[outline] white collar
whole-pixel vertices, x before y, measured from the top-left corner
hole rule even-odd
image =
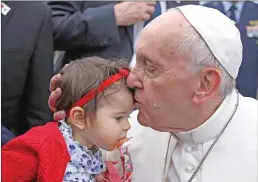
[[[237,103],[237,94],[236,90],[233,90],[232,93],[225,98],[219,107],[215,112],[208,120],[198,127],[192,130],[186,132],[182,132],[174,133],[179,140],[179,142],[184,142],[198,144],[204,143],[209,141],[215,138],[220,132],[226,123],[230,118],[234,111],[235,107]]]

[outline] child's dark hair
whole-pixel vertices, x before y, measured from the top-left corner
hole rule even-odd
[[[62,69],[60,73],[62,75],[61,79],[57,83],[55,88],[61,88],[62,92],[61,96],[58,100],[56,106],[56,110],[65,110],[66,112],[81,98],[90,91],[94,89],[97,89],[102,82],[107,79],[111,76],[119,73],[119,69],[128,69],[129,71],[129,66],[127,62],[120,60],[110,60],[104,59],[97,57],[87,57],[89,58],[84,58],[76,60],[72,62],[67,66]],[[83,106],[86,114],[90,112],[95,112],[97,107],[97,102],[98,98],[105,95],[105,90],[101,93],[96,95],[96,97]],[[116,92],[123,87],[127,87],[128,90],[130,90],[126,83],[126,79],[124,78],[119,81],[120,83],[115,92]]]

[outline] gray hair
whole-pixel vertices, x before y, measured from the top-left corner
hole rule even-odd
[[[187,54],[192,56],[192,63],[189,69],[190,72],[195,73],[199,71],[203,68],[210,66],[214,67],[221,73],[222,77],[221,83],[220,86],[220,92],[222,95],[224,97],[231,93],[233,89],[235,86],[235,79],[231,77],[231,76],[219,62],[213,54],[204,40],[196,30],[191,26],[186,26],[185,30],[184,31],[184,37],[183,41],[179,44],[179,49],[182,53]]]

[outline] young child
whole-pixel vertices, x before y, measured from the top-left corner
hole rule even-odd
[[[107,170],[99,148],[110,151],[119,147],[126,139],[127,132],[130,128],[128,118],[133,109],[133,95],[126,83],[126,78],[129,73],[127,65],[123,62],[111,61],[95,57],[73,61],[61,71],[62,78],[59,81],[56,86],[61,88],[62,94],[56,105],[56,110],[65,110],[68,115],[67,119],[56,122],[50,122],[43,126],[36,127],[6,144],[2,149],[2,180],[6,182],[17,181],[25,181],[56,182],[60,181],[79,182],[86,182],[103,181],[101,174]]]

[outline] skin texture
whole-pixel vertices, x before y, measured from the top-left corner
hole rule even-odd
[[[221,76],[219,71],[212,67],[207,67],[195,73],[191,73],[188,68],[191,66],[192,60],[191,55],[182,54],[178,49],[178,46],[184,37],[184,28],[191,25],[179,11],[172,11],[164,14],[155,19],[143,29],[136,44],[136,64],[129,76],[127,82],[130,87],[136,87],[135,98],[136,102],[135,107],[139,109],[138,120],[142,125],[150,127],[156,130],[170,132],[188,131],[199,126],[212,115],[218,106],[223,101],[219,94],[219,85],[221,80]]]
[[[140,124],[154,129],[159,131],[172,132],[179,132],[191,130],[199,126],[203,123],[213,114],[224,98],[221,95],[219,90],[221,82],[221,73],[214,67],[208,65],[197,72],[192,73],[188,70],[194,63],[194,56],[182,53],[178,50],[178,46],[182,41],[184,37],[184,28],[191,25],[178,10],[172,10],[161,15],[148,24],[142,31],[136,43],[136,64],[129,76],[127,80],[128,85],[135,88],[135,94],[134,98],[136,102],[135,107],[139,109],[138,120]],[[49,105],[54,108],[56,101],[61,96],[61,90],[57,89],[51,93],[49,100]],[[54,119],[61,119],[65,117],[65,113],[62,111],[54,114]],[[58,80],[58,75],[51,79],[51,86],[55,85],[55,80]]]
[[[90,148],[94,145],[105,150],[111,151],[119,140],[127,136],[127,132],[130,128],[130,125],[128,121],[129,114],[131,113],[134,106],[132,93],[126,88],[121,88],[120,90],[114,93],[110,92],[106,98],[102,97],[97,103],[97,108],[96,112],[85,115],[85,111],[81,107],[77,107],[73,108],[70,112],[70,116],[68,119],[68,123],[71,125],[73,133],[73,138],[80,143]],[[110,89],[107,89],[105,93],[109,92]]]

